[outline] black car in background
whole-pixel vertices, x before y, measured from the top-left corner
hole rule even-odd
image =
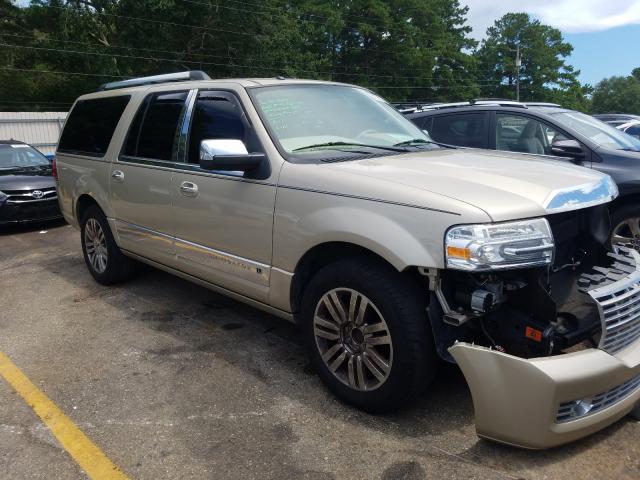
[[[399,109],[410,119],[429,134],[434,141],[449,145],[553,156],[556,161],[568,161],[609,174],[618,185],[620,195],[612,205],[612,241],[640,250],[640,141],[588,115],[552,104],[540,103],[523,103],[503,101],[479,101],[474,103],[438,104]]]
[[[0,225],[24,222],[52,220],[62,216],[59,209],[55,182],[52,173],[51,161],[38,151],[27,144],[17,141],[0,141]]]

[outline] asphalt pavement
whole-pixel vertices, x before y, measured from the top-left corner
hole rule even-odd
[[[431,389],[409,408],[391,415],[371,416],[340,403],[324,388],[306,360],[296,326],[165,273],[146,267],[131,281],[111,288],[95,284],[83,262],[78,231],[61,223],[0,230],[0,351],[94,443],[101,451],[131,479],[563,479],[639,479],[640,473],[640,422],[627,418],[591,437],[566,446],[542,452],[520,450],[477,439],[473,423],[473,406],[464,379],[456,366],[444,366]],[[88,478],[77,461],[23,397],[6,381],[0,378],[0,477],[10,479],[65,479]]]

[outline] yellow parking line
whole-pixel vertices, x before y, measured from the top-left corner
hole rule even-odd
[[[40,391],[6,355],[0,352],[0,375],[13,387],[49,428],[65,449],[91,479],[110,480],[125,480],[129,478],[114,464],[104,454],[44,393]]]

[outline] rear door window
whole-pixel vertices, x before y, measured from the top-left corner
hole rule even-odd
[[[85,100],[81,100],[77,102],[66,121],[65,126],[58,145],[58,152],[79,154],[98,157],[104,156],[108,148],[117,125],[131,97],[127,95]]]
[[[140,107],[131,125],[123,153],[128,156],[166,161],[175,160],[175,148],[180,132],[180,125],[183,118],[188,91],[180,92],[156,93],[147,97]]]
[[[437,142],[452,145],[479,148],[486,148],[487,140],[487,114],[483,112],[471,113],[433,116],[431,128],[427,129],[432,139]]]

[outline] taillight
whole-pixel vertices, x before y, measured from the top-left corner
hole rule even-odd
[[[57,181],[58,179],[58,175],[57,168],[56,159],[55,156],[52,160],[51,164],[52,166],[52,174],[53,178]]]

